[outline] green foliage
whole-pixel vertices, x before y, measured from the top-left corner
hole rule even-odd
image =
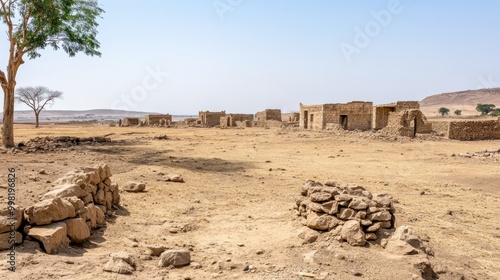
[[[40,56],[39,51],[44,49],[49,46],[56,50],[61,48],[71,56],[75,56],[77,52],[82,52],[88,55],[94,56],[95,55],[100,56],[98,49],[100,45],[96,38],[98,25],[97,20],[104,11],[99,6],[97,0],[23,0],[19,1],[1,1],[9,8],[1,12],[1,16],[12,22],[12,36],[15,40],[17,49],[30,58],[35,58]]]
[[[493,104],[477,104],[476,110],[479,112],[481,112],[481,115],[487,115],[491,112],[493,111],[493,110],[496,106]]]
[[[455,110],[454,113],[455,115],[460,116],[461,116],[462,112],[462,110]]]
[[[449,114],[450,110],[448,108],[442,107],[437,111],[442,115],[440,116],[445,116]]]
[[[496,108],[498,109],[494,109],[490,114],[492,116],[500,116],[500,108]]]

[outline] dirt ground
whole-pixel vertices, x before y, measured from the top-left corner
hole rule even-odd
[[[109,165],[113,174],[112,181],[122,185],[128,181],[141,181],[147,183],[146,193],[122,193],[121,209],[108,219],[108,225],[94,232],[89,241],[81,245],[73,245],[56,255],[48,255],[37,249],[34,242],[27,242],[17,250],[18,267],[15,273],[7,272],[6,251],[0,254],[0,279],[307,279],[311,276],[320,279],[421,279],[414,265],[427,257],[421,254],[412,256],[390,255],[376,243],[365,247],[352,247],[334,240],[325,232],[315,243],[304,245],[298,235],[304,228],[291,209],[305,179],[324,181],[331,179],[341,183],[357,183],[373,193],[388,192],[397,200],[396,209],[397,225],[410,225],[423,237],[428,238],[436,256],[428,258],[440,279],[500,279],[500,161],[492,159],[462,158],[451,154],[481,151],[488,148],[500,148],[500,141],[461,142],[443,139],[425,138],[388,140],[365,133],[314,132],[295,129],[137,128],[110,127],[106,125],[71,126],[67,125],[45,125],[37,130],[28,125],[18,125],[15,130],[17,143],[39,136],[100,136],[112,133],[110,144],[79,146],[46,153],[0,153],[0,203],[6,204],[6,169],[12,167],[17,169],[17,204],[26,207],[38,201],[39,197],[52,187],[52,182],[74,168],[104,163]],[[200,263],[201,269],[190,266],[176,269],[158,268],[158,259],[145,257],[146,244],[161,244],[171,248],[190,248],[192,262]],[[110,253],[124,250],[138,255],[137,271],[127,276],[102,271]],[[183,176],[185,183],[162,182],[161,173],[177,173]],[[137,238],[139,247],[131,247],[123,238]],[[168,135],[168,140],[153,140],[154,135]],[[243,272],[247,264],[254,268]],[[47,175],[38,174],[43,168]]]

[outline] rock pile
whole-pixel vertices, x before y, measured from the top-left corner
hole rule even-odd
[[[24,235],[41,243],[43,249],[50,254],[56,253],[60,248],[70,242],[81,243],[89,238],[92,230],[106,224],[105,213],[112,209],[113,205],[118,205],[120,201],[118,185],[112,183],[110,179],[112,175],[110,169],[107,165],[100,165],[92,168],[81,168],[68,173],[56,181],[56,185],[53,189],[42,196],[41,201],[25,209],[16,209],[16,218],[20,220],[16,226],[16,235],[23,236],[18,230],[24,229]],[[6,215],[2,212],[0,218],[0,231],[9,230],[3,227],[3,220]],[[0,250],[10,248],[9,247],[0,247]]]
[[[330,231],[340,239],[345,241],[354,246],[363,246],[367,240],[374,240],[378,239],[378,232],[383,229],[392,229],[395,225],[395,218],[394,213],[393,200],[391,196],[387,194],[381,194],[373,195],[362,187],[354,184],[347,184],[341,185],[335,182],[328,181],[323,184],[308,179],[301,188],[301,196],[296,199],[295,209],[297,215],[303,217],[303,224],[312,229],[322,231]]]
[[[28,152],[45,151],[51,151],[60,148],[68,148],[72,146],[83,144],[90,144],[111,142],[111,138],[99,136],[97,137],[82,137],[60,136],[58,137],[38,137],[31,139],[25,143],[23,142],[19,143],[18,146],[21,149]]]

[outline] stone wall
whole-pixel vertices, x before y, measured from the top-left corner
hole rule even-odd
[[[449,138],[449,136],[450,122],[446,121],[431,121],[432,130],[440,136],[445,136],[443,137]]]
[[[124,118],[123,121],[122,126],[136,126],[140,124],[140,122],[139,118]]]
[[[404,110],[406,111],[395,112],[391,112],[389,116],[388,125],[381,130],[381,134],[385,136],[398,136],[415,137],[417,133],[430,133],[432,130],[432,124],[428,122],[426,118],[420,110]]]
[[[170,125],[172,122],[172,116],[169,114],[151,114],[145,116],[145,124],[148,126]]]
[[[115,206],[119,205],[120,201],[119,187],[112,183],[110,178],[112,175],[110,169],[107,165],[100,165],[90,168],[78,168],[55,181],[55,187],[50,191],[44,194],[39,202],[25,209],[15,208],[15,215],[17,222],[15,229],[16,243],[22,243],[23,235],[19,232],[24,230],[24,236],[28,236],[33,240],[40,242],[41,248],[49,254],[57,253],[59,248],[70,243],[81,243],[89,238],[92,230],[106,224],[105,215]],[[9,249],[1,241],[5,232],[3,215],[7,213],[2,212],[0,216],[0,250]]]
[[[454,121],[450,122],[448,136],[450,139],[463,140],[468,141],[477,140],[500,139],[500,119],[498,120],[493,120],[471,121]]]

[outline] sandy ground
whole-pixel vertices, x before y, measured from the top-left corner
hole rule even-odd
[[[307,178],[322,181],[330,179],[343,183],[358,183],[373,193],[388,192],[399,202],[396,206],[397,225],[409,224],[422,236],[428,238],[436,256],[429,259],[441,279],[500,279],[500,162],[490,159],[451,157],[452,154],[480,151],[489,148],[500,148],[500,141],[461,142],[441,139],[433,140],[426,138],[391,140],[374,137],[368,133],[313,132],[290,129],[208,129],[122,128],[103,125],[81,126],[55,125],[34,129],[28,125],[16,126],[16,141],[25,141],[36,136],[97,136],[113,133],[111,145],[81,146],[55,152],[35,154],[17,153],[0,154],[0,203],[6,204],[6,171],[10,166],[17,169],[18,184],[17,203],[28,207],[52,187],[50,183],[76,167],[107,163],[113,172],[112,180],[120,185],[130,180],[147,182],[146,193],[122,193],[122,209],[116,211],[116,217],[108,219],[108,226],[94,232],[90,240],[82,245],[73,245],[56,255],[46,255],[29,242],[17,250],[18,267],[15,273],[7,271],[5,250],[0,256],[0,279],[297,279],[303,279],[300,273],[309,272],[321,279],[418,279],[414,265],[426,256],[400,256],[388,254],[376,243],[359,249],[338,243],[325,233],[313,244],[303,245],[298,235],[304,229],[291,209],[299,188]],[[171,248],[183,247],[191,250],[193,262],[201,263],[201,268],[186,267],[177,269],[158,268],[158,259],[145,257],[145,244],[162,244]],[[110,253],[124,250],[138,255],[137,271],[128,276],[102,272]],[[162,173],[179,173],[185,178],[184,184],[159,181]],[[131,247],[124,241],[126,237],[138,239],[139,247]],[[306,262],[303,255],[316,252],[312,262]],[[169,140],[154,140],[153,135],[168,135]],[[242,271],[246,263],[256,268],[250,271]],[[178,233],[170,233],[171,228],[180,229]],[[361,272],[361,276],[354,276],[353,271]],[[38,174],[42,168],[48,175]]]

